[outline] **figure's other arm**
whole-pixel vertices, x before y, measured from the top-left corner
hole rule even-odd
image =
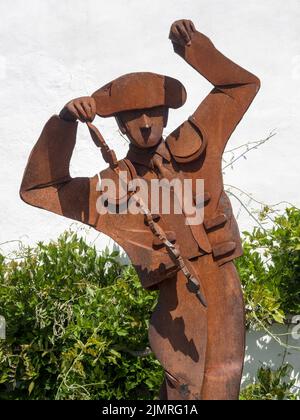
[[[46,124],[38,141],[32,150],[24,175],[20,190],[20,195],[23,201],[29,204],[87,224],[92,224],[95,217],[95,206],[92,207],[92,188],[96,188],[93,179],[89,178],[73,178],[70,176],[69,167],[76,140],[77,126],[77,119],[83,122],[92,121],[95,116],[95,104],[93,98],[80,98],[70,102],[64,107],[59,116],[53,116]]]
[[[213,141],[221,153],[222,153],[230,136],[244,115],[257,93],[260,87],[260,82],[257,77],[233,62],[217,50],[209,38],[196,30],[192,22],[187,20],[181,20],[174,23],[171,28],[170,39],[172,40],[175,52],[183,58],[195,69],[211,83],[214,85],[214,89],[209,94],[200,105],[192,117],[197,126],[210,138],[213,138]]]

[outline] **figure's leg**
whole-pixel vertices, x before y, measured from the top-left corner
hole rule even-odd
[[[211,270],[209,284],[206,280],[204,287],[208,304],[208,335],[205,372],[202,393],[202,400],[237,400],[239,396],[240,386],[244,360],[245,344],[245,327],[244,304],[240,280],[237,271],[233,262],[230,262],[220,267],[214,264],[215,269]]]
[[[166,280],[160,284],[160,293],[158,305],[155,310],[151,319],[149,333],[150,344],[153,351],[165,370],[166,378],[161,390],[160,398],[163,400],[191,400],[200,399],[203,379],[204,375],[207,328],[207,311],[195,296],[187,290],[185,277],[180,271],[175,278]]]

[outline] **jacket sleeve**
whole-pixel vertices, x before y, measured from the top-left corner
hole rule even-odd
[[[208,140],[212,139],[216,149],[219,153],[223,153],[224,149],[229,138],[252,102],[260,87],[260,82],[257,77],[233,62],[227,58],[215,48],[212,42],[203,34],[198,32],[194,33],[191,46],[184,47],[174,43],[174,50],[215,87],[200,105],[190,120],[201,131],[203,136],[207,136]]]
[[[77,127],[77,123],[67,122],[61,119],[57,116],[53,116],[46,124],[38,141],[31,152],[20,189],[20,196],[23,201],[31,205],[90,225],[94,225],[96,218],[96,178],[73,178],[70,176],[69,167],[76,140]]]

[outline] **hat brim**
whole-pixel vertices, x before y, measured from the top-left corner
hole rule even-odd
[[[96,102],[96,111],[99,116],[104,117],[114,116],[121,112],[140,109],[147,109],[162,106],[175,109],[180,108],[186,101],[187,96],[186,91],[181,82],[173,78],[153,73],[132,73],[123,76],[111,82],[95,92],[92,96]]]

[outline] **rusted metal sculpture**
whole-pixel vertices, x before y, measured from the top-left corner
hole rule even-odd
[[[226,143],[258,92],[260,83],[257,77],[235,64],[219,52],[208,38],[196,30],[191,20],[179,20],[172,25],[170,35],[175,52],[210,82],[214,87],[192,116],[164,140],[162,134],[167,122],[169,108],[180,108],[186,100],[186,92],[182,84],[175,79],[150,73],[135,73],[124,76],[108,84],[89,97],[76,99],[67,104],[58,116],[53,116],[47,123],[30,156],[20,191],[21,197],[26,203],[84,223],[110,236],[127,252],[145,288],[150,290],[159,289],[159,302],[151,320],[149,334],[151,347],[165,370],[165,380],[159,398],[185,400],[238,399],[245,347],[244,308],[240,282],[233,260],[242,255],[239,231],[233,215],[230,202],[224,191],[221,167],[222,156]],[[99,214],[96,203],[103,192],[98,189],[99,177],[87,178],[70,178],[69,165],[76,139],[77,120],[87,123],[95,144],[101,148],[102,154],[109,167],[100,174],[101,179],[118,180],[119,172],[124,171],[130,179],[142,178],[148,182],[154,179],[205,179],[205,191],[203,202],[205,207],[204,222],[197,225],[186,224],[186,214],[152,214],[141,200],[137,203],[141,208],[141,214]],[[116,117],[120,129],[132,141],[126,159],[117,162],[115,153],[106,144],[98,130],[91,123],[97,114],[102,117]],[[113,202],[117,207],[127,203],[132,192],[125,193]]]

